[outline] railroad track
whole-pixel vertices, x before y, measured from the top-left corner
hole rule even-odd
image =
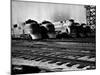
[[[37,42],[39,41],[35,42],[29,42],[25,41],[20,43],[19,42],[14,44],[13,43],[12,50],[12,64],[23,65],[38,66],[38,67],[48,69],[52,71],[61,71],[76,70],[80,70],[95,69],[96,67],[95,63],[96,59],[95,52],[95,44],[91,43],[73,43],[75,44],[67,42],[63,44],[62,44],[58,42]]]

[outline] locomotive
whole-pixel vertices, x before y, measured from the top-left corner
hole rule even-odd
[[[30,33],[26,34],[25,33],[20,35],[18,38],[17,36],[16,39],[27,39],[25,40],[30,39],[32,40],[33,38],[33,40],[38,39],[54,39],[69,38],[76,38],[81,37],[79,38],[85,37],[89,37],[89,36],[92,32],[92,31],[91,27],[87,25],[84,23],[80,24],[73,21],[75,20],[72,19],[59,22],[58,27],[57,24],[53,23],[52,23],[49,21],[44,20],[42,23],[39,23],[36,21],[30,19],[26,21],[25,21],[24,25],[25,25],[29,24],[29,28],[30,28],[28,32]],[[15,37],[13,36],[12,38],[14,39]],[[57,30],[58,28],[59,26],[59,30]]]

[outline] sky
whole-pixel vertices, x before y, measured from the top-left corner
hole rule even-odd
[[[86,11],[83,5],[75,5],[65,4],[49,3],[33,2],[17,1],[12,1],[12,24],[17,24],[25,21],[29,19],[32,19],[38,21],[39,23],[43,21],[43,20],[47,20],[53,22],[55,22],[63,20],[71,19],[75,19],[76,22],[82,23],[86,23]]]

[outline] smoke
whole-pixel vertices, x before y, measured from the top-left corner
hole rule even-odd
[[[16,24],[14,24],[13,27],[16,28],[19,26]]]

